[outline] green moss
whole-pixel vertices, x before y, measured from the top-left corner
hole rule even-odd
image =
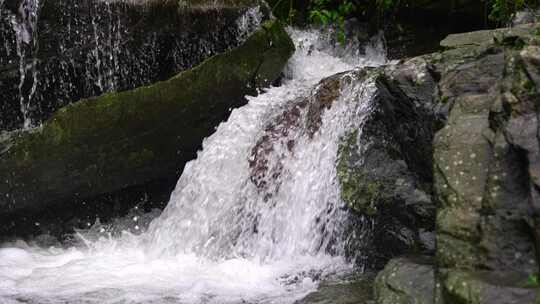
[[[444,284],[444,288],[447,295],[446,299],[450,300],[454,303],[481,304],[482,302],[481,293],[482,295],[482,284],[480,283],[465,272],[457,271],[451,271],[445,274]]]
[[[530,288],[535,288],[540,287],[540,276],[536,273],[530,273],[527,278],[526,283],[525,281],[522,285],[525,287]]]
[[[441,98],[441,102],[444,104],[448,103],[449,99],[449,97],[447,96],[442,96]]]
[[[269,85],[277,78],[294,49],[292,42],[279,22],[267,21],[240,46],[227,52],[211,57],[193,69],[187,70],[165,81],[119,93],[109,93],[72,104],[58,111],[38,129],[32,132],[23,132],[14,138],[10,149],[2,154],[0,161],[0,193],[11,193],[17,204],[14,208],[22,208],[31,204],[45,204],[49,201],[67,199],[76,193],[81,197],[109,192],[129,185],[140,184],[155,178],[174,175],[183,158],[181,151],[193,149],[199,145],[201,140],[213,132],[213,128],[232,107],[243,104],[245,94],[256,94],[257,88]],[[0,198],[0,207],[11,203]]]
[[[386,202],[384,191],[384,185],[382,181],[368,177],[357,169],[350,166],[350,158],[358,151],[357,140],[358,132],[355,130],[343,138],[338,149],[337,174],[340,183],[341,195],[342,200],[352,208],[367,215],[372,216],[376,214],[380,205]]]

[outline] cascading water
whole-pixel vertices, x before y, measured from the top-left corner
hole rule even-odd
[[[289,30],[298,47],[286,70],[286,78],[282,86],[270,88],[256,97],[249,97],[248,105],[232,111],[228,121],[221,124],[213,135],[205,140],[197,158],[186,166],[167,207],[159,218],[155,219],[145,233],[136,236],[126,232],[117,237],[108,236],[105,230],[80,233],[83,245],[66,248],[41,248],[18,242],[0,249],[0,298],[1,302],[65,303],[291,303],[317,288],[318,281],[331,275],[349,272],[353,268],[345,259],[341,241],[347,213],[340,199],[335,166],[339,139],[351,128],[360,128],[364,117],[370,113],[371,101],[375,89],[371,80],[355,81],[356,73],[345,73],[338,75],[341,84],[338,95],[332,106],[321,113],[318,130],[310,129],[311,112],[303,101],[311,102],[322,87],[316,84],[323,78],[358,66],[377,65],[384,62],[384,56],[359,56],[339,58],[319,40],[320,33]]]

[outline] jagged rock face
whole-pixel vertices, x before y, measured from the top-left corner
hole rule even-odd
[[[435,263],[437,284],[430,303],[531,303],[537,299],[538,290],[527,286],[527,276],[538,271],[538,191],[539,153],[538,118],[540,54],[539,41],[536,33],[540,25],[530,24],[516,28],[452,35],[441,43],[449,50],[440,53],[424,56],[427,61],[433,63],[440,76],[437,90],[432,92],[438,96],[438,104],[434,109],[435,113],[445,119],[444,126],[436,133],[433,144],[434,196],[437,202]],[[399,292],[387,289],[381,299],[399,296]],[[390,279],[381,275],[382,284],[390,284]]]
[[[270,21],[265,23],[240,46],[222,54],[212,57],[193,69],[187,70],[166,81],[118,93],[111,93],[81,101],[63,108],[57,112],[40,128],[14,133],[0,142],[0,193],[9,194],[0,196],[0,217],[7,218],[38,212],[59,204],[70,210],[70,202],[83,200],[162,178],[178,178],[178,171],[198,148],[202,140],[213,132],[215,126],[227,116],[231,108],[245,104],[245,94],[256,94],[257,89],[269,85],[279,77],[282,69],[294,50],[294,45],[278,21]]]
[[[378,75],[376,80],[377,92],[373,104],[373,111],[359,130],[353,130],[342,140],[337,165],[342,198],[354,212],[373,219],[374,223],[372,239],[366,249],[371,252],[370,266],[380,269],[389,258],[410,251],[421,250],[423,246],[420,236],[421,232],[433,231],[435,206],[432,202],[430,184],[432,180],[431,169],[431,143],[436,117],[430,109],[433,105],[431,93],[435,85],[431,68],[424,62],[405,62],[395,70],[392,66],[372,71]]]
[[[441,79],[441,96],[448,96],[448,102],[452,104],[446,127],[437,134],[435,144],[435,187],[441,205],[437,217],[437,259],[439,267],[454,269],[485,269],[497,271],[533,272],[538,268],[534,242],[535,201],[536,191],[534,184],[538,139],[535,118],[537,114],[534,104],[538,101],[537,84],[527,70],[539,68],[533,61],[526,65],[524,58],[534,57],[534,46],[521,47],[525,44],[534,43],[535,36],[516,36],[513,32],[503,33],[500,42],[513,44],[507,45],[500,44],[477,48],[477,58],[460,63]]]
[[[106,92],[126,90],[169,78],[179,72],[195,66],[211,56],[237,46],[263,21],[268,19],[269,11],[264,1],[199,1],[192,3],[177,1],[111,1],[89,0],[80,1],[62,0],[55,1],[22,0],[6,2],[0,10],[0,90],[0,131],[16,129],[31,121],[33,125],[37,125],[61,107],[84,98],[100,95]]]

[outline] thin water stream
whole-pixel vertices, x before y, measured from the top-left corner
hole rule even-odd
[[[127,90],[171,77],[179,72],[192,67],[208,57],[239,45],[264,21],[266,15],[258,4],[232,14],[223,14],[217,11],[198,17],[216,19],[200,21],[208,27],[197,29],[198,25],[182,24],[190,17],[180,13],[163,16],[163,23],[169,26],[157,26],[154,21],[152,1],[140,0],[82,0],[78,1],[66,0],[45,1],[41,0],[15,0],[7,2],[0,2],[0,90],[3,94],[0,106],[0,131],[22,128],[26,129],[38,126],[55,111],[69,103],[108,92],[115,92]]]

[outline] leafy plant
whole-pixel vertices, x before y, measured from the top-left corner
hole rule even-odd
[[[539,287],[540,285],[540,277],[539,275],[535,273],[530,273],[532,274],[529,274],[526,284],[526,287],[530,287],[532,288]]]
[[[537,273],[530,273],[528,277],[526,282],[523,285],[523,287],[528,288],[536,288],[540,287],[540,275]],[[537,293],[534,303],[539,304],[540,304],[540,292],[538,295]]]
[[[386,11],[398,6],[400,2],[399,0],[375,0],[377,8],[381,11]]]
[[[385,20],[391,20],[389,17],[397,15],[402,10],[408,10],[421,9],[428,6],[433,0],[300,0],[268,0],[275,15],[283,22],[290,24],[303,24],[307,23],[318,24],[325,26],[331,25],[336,27],[337,40],[342,43],[346,41],[345,28],[344,26],[346,18],[353,16],[366,20],[380,20],[383,15]],[[485,4],[486,19],[488,16],[493,25],[505,25],[509,23],[515,15],[517,11],[528,7],[532,8],[537,7],[540,0],[482,0]],[[456,1],[454,0],[446,0],[452,3],[452,10]],[[378,18],[371,18],[376,15]],[[479,19],[484,16],[478,16]],[[466,3],[463,5],[471,5]]]
[[[511,21],[516,12],[521,9],[525,7],[527,4],[526,0],[488,0],[488,4],[490,7],[489,18],[494,21],[498,22],[502,24],[506,24]]]
[[[540,277],[538,273],[530,273],[528,277],[527,278],[527,282],[524,283],[525,287],[532,288],[540,287]]]
[[[331,25],[335,25],[337,28],[337,40],[344,45],[346,39],[345,28],[345,18],[355,10],[356,6],[352,1],[348,0],[343,1],[336,6],[329,0],[313,0],[309,12],[309,21],[312,23],[320,24],[324,26]]]

